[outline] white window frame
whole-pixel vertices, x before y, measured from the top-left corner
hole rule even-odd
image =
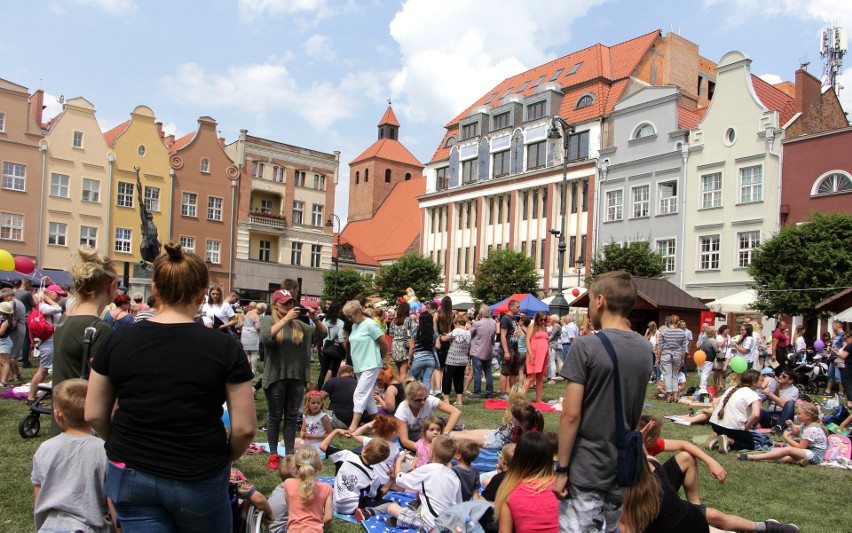
[[[632,214],[631,218],[648,218],[650,215],[650,184],[646,184],[644,185],[638,185],[631,188],[631,210]],[[637,199],[636,193],[644,189],[644,198]],[[637,215],[637,208],[641,210]]]
[[[291,264],[297,266],[301,266],[302,256],[302,243],[297,241],[291,241]]]
[[[134,208],[134,185],[131,183],[119,181],[116,191],[117,196],[116,205],[120,207]],[[129,194],[127,191],[129,186]],[[124,193],[122,190],[124,187]]]
[[[812,187],[811,192],[811,197],[818,197],[839,194],[847,194],[852,192],[852,189],[842,189],[838,190],[838,180],[834,176],[838,176],[852,183],[852,174],[846,171],[838,169],[834,169],[823,174],[816,179]],[[820,192],[820,189],[824,182],[828,181],[830,179],[832,180],[831,191],[827,192]]]
[[[160,187],[146,186],[144,188],[144,202],[146,207],[148,211],[153,212],[160,212]]]
[[[272,240],[260,239],[258,242],[258,260],[262,262],[270,262],[271,260]],[[268,246],[264,245],[265,242]]]
[[[658,215],[664,215],[677,214],[678,212],[679,185],[678,180],[674,179],[656,182],[659,201],[658,204]],[[675,183],[675,195],[664,197],[662,190],[664,184]]]
[[[292,224],[298,224],[300,225],[304,223],[304,201],[293,201]]]
[[[51,173],[50,180],[50,196],[52,197],[69,198],[70,192],[70,176],[68,175],[57,173]]]
[[[677,260],[677,239],[672,237],[673,238],[664,238],[656,239],[655,243],[656,245],[656,249],[662,256],[664,264],[664,273],[672,273],[676,272]],[[662,250],[663,246],[665,246],[666,250]]]
[[[94,249],[97,249],[97,244],[98,228],[93,226],[88,226],[80,225],[80,246],[87,246]]]
[[[127,228],[116,227],[115,232],[114,251],[117,253],[121,253],[132,254],[132,230]]]
[[[68,226],[66,223],[54,222],[49,222],[48,227],[48,239],[47,244],[53,246],[67,246],[67,232]]]
[[[210,163],[208,158],[202,158],[200,161],[200,171],[203,173],[210,173]]]
[[[701,209],[709,209],[722,207],[722,172],[716,172],[709,174],[705,174],[701,176]],[[708,180],[712,180],[713,188],[709,189],[707,188]]]
[[[5,113],[0,112],[0,133],[5,133]]]
[[[26,192],[26,165],[7,161],[4,161],[2,171],[2,189]]]
[[[220,197],[208,196],[208,206],[207,219],[215,221],[223,221],[223,211],[224,199]]]
[[[322,245],[312,244],[311,249],[311,268],[320,268],[321,266],[322,249]]]
[[[181,215],[183,216],[197,218],[197,206],[198,196],[196,193],[186,192],[182,192]]]
[[[82,184],[81,201],[95,203],[100,203],[100,195],[99,191],[100,187],[100,181],[92,178],[82,178]]]
[[[24,214],[5,212],[0,212],[0,240],[19,241],[23,241],[24,231]]]
[[[191,253],[195,253],[196,245],[196,238],[191,236],[180,236],[179,241],[181,247],[184,252]]]
[[[757,203],[763,201],[763,184],[762,165],[739,168],[739,204]],[[746,183],[746,174],[750,174],[748,183]],[[755,180],[755,170],[757,170],[757,180]]]
[[[323,223],[323,204],[312,204],[312,225],[316,227],[322,227]]]
[[[221,264],[221,240],[207,240],[206,243],[205,262],[207,262],[218,265]]]
[[[699,271],[716,271],[720,270],[721,235],[717,234],[712,235],[705,235],[699,236],[699,243],[698,247],[699,259],[697,265]]]
[[[747,268],[751,263],[753,259],[755,250],[760,247],[761,239],[760,230],[756,230],[752,231],[737,232],[737,241],[736,262],[737,268]],[[747,241],[745,248],[743,245],[744,237]]]
[[[635,127],[631,137],[633,140],[646,138],[655,136],[657,134],[657,130],[655,126],[650,122],[645,121],[639,124]],[[639,135],[641,134],[650,130],[650,132],[643,135]]]
[[[78,131],[74,130],[72,134],[72,147],[76,149],[84,149],[84,134],[82,131]]]
[[[623,220],[623,197],[624,189],[615,189],[606,192],[606,221],[609,222],[619,221]]]

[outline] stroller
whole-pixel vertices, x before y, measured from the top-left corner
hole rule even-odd
[[[795,362],[793,370],[795,374],[797,386],[801,392],[809,394],[816,394],[820,389],[825,387],[827,383],[828,365],[825,361],[825,355],[823,352],[815,353],[809,350],[801,355]]]
[[[18,427],[21,437],[26,438],[34,438],[39,434],[40,428],[40,416],[45,415],[52,416],[53,411],[52,404],[52,384],[48,383],[43,383],[38,385],[38,389],[35,400],[31,405],[30,412],[21,419]]]

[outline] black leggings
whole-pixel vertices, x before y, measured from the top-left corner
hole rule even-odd
[[[754,450],[754,442],[750,432],[746,430],[734,430],[712,423],[711,426],[714,432],[718,435],[727,435],[731,441],[730,446],[734,450],[739,449]]]
[[[322,390],[326,374],[331,369],[331,377],[337,377],[340,366],[343,358],[330,357],[330,356],[323,354],[320,358],[320,371],[317,380],[317,390]]]
[[[444,370],[442,386],[442,391],[445,396],[449,395],[453,386],[457,395],[462,395],[464,388],[464,377],[466,366],[446,365]]]

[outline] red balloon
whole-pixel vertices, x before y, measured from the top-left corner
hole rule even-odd
[[[15,270],[20,273],[24,274],[28,274],[32,273],[35,269],[35,262],[28,257],[21,256],[14,257]]]
[[[574,297],[578,297],[580,294],[580,289],[575,287],[576,288],[572,289],[572,293]]]

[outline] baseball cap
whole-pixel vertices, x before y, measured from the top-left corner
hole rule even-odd
[[[48,292],[55,292],[59,295],[62,296],[66,296],[66,292],[60,287],[54,284],[49,286],[45,289],[47,293]]]
[[[774,374],[774,370],[770,367],[766,367],[761,370],[761,375],[763,375]]]
[[[271,301],[273,304],[278,302],[284,304],[294,299],[290,292],[282,289],[277,291],[273,293]]]

